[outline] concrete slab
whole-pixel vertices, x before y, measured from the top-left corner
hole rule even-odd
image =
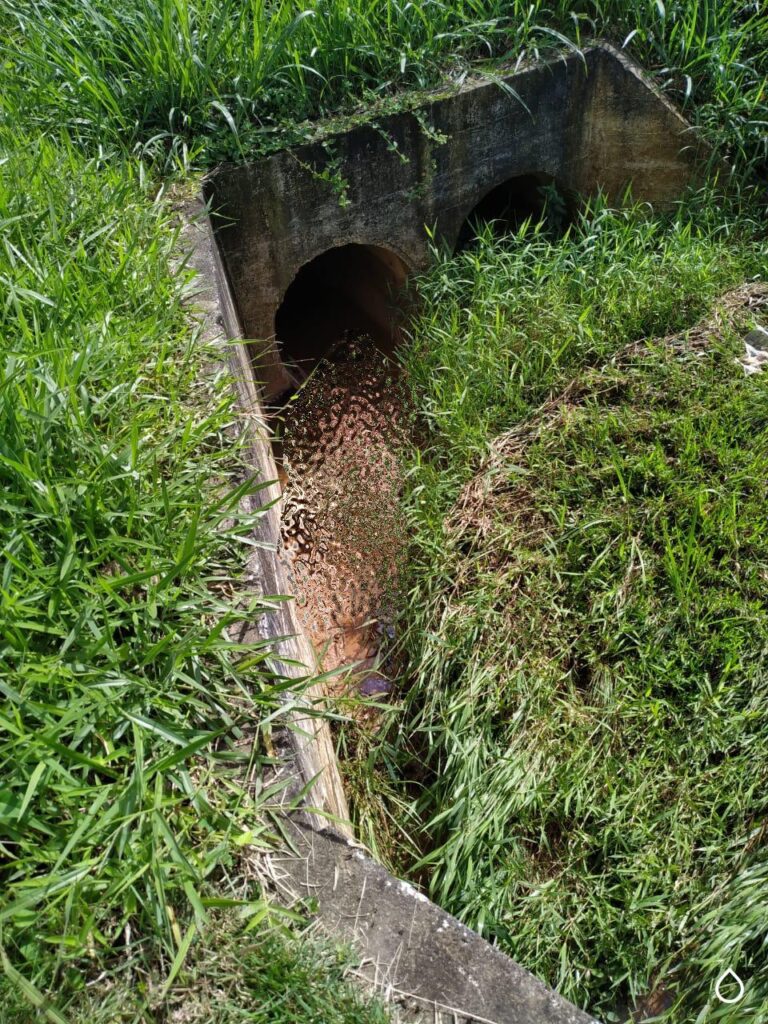
[[[289,903],[301,898],[316,907],[316,917],[323,930],[338,940],[349,943],[362,959],[361,975],[399,1008],[402,1019],[415,1021],[476,1022],[483,1024],[594,1024],[593,1019],[572,1005],[492,945],[427,899],[407,883],[392,876],[353,842],[329,831],[319,831],[296,822],[287,823],[297,853],[285,852],[270,858],[270,870],[281,898]]]

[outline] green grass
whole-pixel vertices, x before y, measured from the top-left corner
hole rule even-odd
[[[149,975],[138,962],[128,978],[110,974],[101,978],[67,1008],[69,1024],[155,1024],[159,1021],[182,1021],[186,1024],[387,1024],[389,1017],[382,1006],[349,977],[355,965],[345,949],[339,949],[319,937],[273,929],[261,935],[245,933],[235,917],[216,917],[209,923],[204,940],[190,952],[178,983],[165,995],[162,990],[162,979]],[[0,979],[0,1024],[35,1024],[42,1019],[28,1002]]]
[[[101,0],[36,0],[23,6],[1,0],[0,21],[5,27],[6,95],[0,103],[13,116],[23,109],[26,122],[40,131],[57,133],[62,126],[91,147],[110,143],[137,147],[170,166],[183,167],[283,144],[286,126],[296,138],[296,123],[392,96],[404,88],[425,88],[444,82],[447,72],[456,77],[473,61],[495,59],[515,60],[603,35],[622,45],[655,72],[666,93],[692,110],[707,136],[743,167],[766,166],[768,31],[758,3],[739,0],[622,0],[555,3],[491,0],[407,3],[396,0],[320,0],[263,2],[259,0],[127,0],[117,5]]]
[[[187,930],[204,925],[206,880],[232,862],[234,843],[248,822],[257,835],[265,829],[254,817],[264,798],[245,792],[237,776],[266,757],[257,724],[278,712],[283,681],[269,673],[266,645],[244,646],[228,639],[227,629],[258,610],[252,597],[237,609],[231,596],[241,585],[244,542],[255,521],[239,504],[255,486],[240,463],[227,381],[206,368],[207,353],[181,304],[188,273],[169,269],[177,237],[169,213],[131,166],[116,157],[84,160],[71,146],[18,137],[0,168],[0,271],[4,300],[0,313],[0,552],[0,781],[0,942],[6,961],[35,985],[75,983],[120,946],[128,929],[152,936],[157,957],[170,966]]]
[[[436,901],[497,942],[526,967],[607,1021],[662,982],[678,999],[669,1021],[718,1020],[768,1019],[765,820],[768,765],[766,658],[768,651],[768,551],[764,483],[768,467],[768,383],[733,364],[740,336],[727,330],[704,354],[682,352],[662,342],[626,348],[628,343],[689,327],[728,286],[768,272],[765,244],[750,242],[751,226],[731,219],[727,239],[694,212],[671,223],[598,209],[559,244],[522,234],[500,245],[487,238],[474,251],[440,262],[420,283],[424,306],[403,359],[428,439],[411,460],[408,506],[413,537],[407,595],[401,620],[407,663],[403,704],[379,750],[379,779],[402,775],[395,799],[412,795],[411,844],[422,850],[409,869]],[[712,1004],[713,983],[728,965],[751,981],[737,1009]]]
[[[405,360],[409,378],[418,395],[421,415],[435,428],[432,445],[456,467],[465,466],[487,447],[488,439],[506,429],[545,398],[553,387],[563,386],[584,363],[612,353],[625,341],[690,326],[724,288],[764,270],[764,243],[759,239],[760,214],[717,213],[705,192],[670,218],[649,218],[642,207],[613,212],[598,199],[582,216],[566,240],[552,243],[541,226],[526,226],[516,244],[494,247],[492,233],[486,232],[486,245],[455,258],[437,253],[435,267],[418,285],[423,304]]]

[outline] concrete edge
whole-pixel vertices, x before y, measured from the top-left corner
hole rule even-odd
[[[320,123],[306,122],[319,130],[318,134],[272,149],[249,160],[245,166],[258,163],[284,151],[295,152],[307,150],[320,143],[328,143],[375,122],[386,127],[393,118],[416,111],[423,111],[439,100],[449,95],[461,95],[487,88],[498,87],[499,82],[510,84],[521,75],[544,70],[572,60],[580,62],[588,76],[595,68],[591,66],[605,59],[617,64],[660,102],[680,126],[681,133],[691,134],[703,153],[710,154],[713,148],[702,139],[698,128],[689,122],[675,104],[653,80],[646,69],[630,54],[605,38],[597,37],[580,46],[562,46],[538,58],[528,57],[515,68],[500,66],[497,72],[484,73],[472,68],[460,83],[447,81],[432,88],[421,90],[404,89],[401,95],[405,106],[391,111],[364,110],[332,120],[334,125],[328,132],[319,132]],[[245,165],[226,160],[212,168],[202,178],[202,191],[204,199],[209,196],[209,185],[213,186],[217,177]]]
[[[259,480],[272,482],[246,500],[247,511],[265,510],[252,536],[257,545],[249,548],[246,564],[245,581],[248,592],[262,594],[269,609],[256,621],[243,626],[237,638],[243,642],[270,639],[274,642],[274,656],[269,663],[277,673],[302,683],[300,697],[290,691],[284,695],[290,727],[276,728],[276,745],[285,767],[279,775],[288,782],[286,797],[310,787],[303,801],[305,818],[322,828],[332,821],[341,834],[353,834],[330,729],[326,720],[305,710],[324,701],[323,686],[305,681],[317,673],[314,649],[299,623],[293,600],[268,601],[270,597],[293,594],[289,573],[281,555],[280,522],[280,492],[269,434],[239,319],[202,196],[183,204],[181,244],[188,254],[187,264],[197,274],[188,300],[193,316],[197,319],[202,339],[221,353],[221,365],[227,369],[235,387],[240,416],[234,430],[247,434],[247,460]]]
[[[315,908],[315,919],[322,931],[351,946],[362,960],[358,975],[394,1006],[402,1019],[420,1022],[431,1021],[486,1024],[595,1024],[593,1019],[408,884],[396,878],[372,860],[358,845],[329,831],[319,832],[296,822],[288,822],[289,834],[296,851],[270,855],[267,859],[272,884],[281,901],[291,904],[301,900]]]

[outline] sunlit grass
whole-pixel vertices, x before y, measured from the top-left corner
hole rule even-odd
[[[187,274],[169,269],[177,238],[168,214],[133,168],[116,157],[85,160],[67,144],[17,137],[0,169],[0,333],[0,695],[0,945],[7,974],[47,988],[55,974],[77,989],[90,969],[138,934],[167,965],[204,924],[207,878],[227,861],[245,815],[258,840],[258,792],[249,794],[237,780],[245,768],[266,756],[253,725],[277,711],[282,683],[268,671],[266,645],[242,646],[229,639],[227,629],[254,613],[254,599],[244,592],[237,606],[246,539],[255,521],[241,510],[241,498],[255,486],[240,463],[227,381],[206,368],[206,351],[181,304]]]
[[[118,5],[101,0],[39,0],[23,5],[1,0],[0,22],[5,28],[6,94],[0,102],[13,117],[22,109],[26,123],[56,132],[62,125],[89,145],[134,145],[177,168],[226,156],[236,157],[281,143],[280,128],[409,88],[424,88],[458,76],[475,60],[532,58],[562,46],[577,46],[604,35],[655,71],[666,93],[689,108],[709,139],[735,159],[742,171],[766,163],[768,32],[760,3],[677,0],[666,3],[641,0],[591,0],[582,4],[486,0],[410,3],[391,0],[242,2],[238,0],[126,0]]]
[[[384,1006],[349,976],[356,963],[346,949],[340,949],[316,934],[294,935],[283,929],[244,930],[235,913],[215,912],[199,941],[190,951],[178,984],[165,991],[152,963],[137,956],[132,966],[127,956],[89,985],[67,1008],[67,1024],[145,1024],[182,1019],[187,1024],[306,1024],[311,1021],[326,1024],[387,1024],[389,1017]],[[38,1024],[44,1016],[0,976],[0,1024]]]
[[[597,209],[561,243],[521,235],[495,244],[489,237],[471,252],[443,260],[420,283],[424,306],[404,361],[428,441],[413,456],[408,497],[412,539],[409,588],[401,619],[407,662],[403,704],[380,747],[379,779],[399,763],[404,782],[397,795],[403,823],[423,857],[410,865],[435,900],[499,943],[517,960],[604,1020],[653,991],[661,979],[679,1002],[669,1020],[687,1022],[709,1004],[712,1019],[739,1019],[768,1005],[763,958],[767,933],[757,908],[765,898],[768,387],[735,364],[740,336],[724,329],[703,354],[639,340],[690,328],[713,304],[722,290],[768,270],[764,247],[748,240],[754,228],[731,220],[731,239],[681,213],[673,224]],[[752,979],[738,1012],[711,1006],[712,987],[724,963]],[[402,818],[403,795],[416,793],[410,825]]]

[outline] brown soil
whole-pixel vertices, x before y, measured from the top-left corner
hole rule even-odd
[[[332,671],[358,662],[361,670],[374,668],[381,641],[391,629],[391,608],[404,549],[405,531],[398,501],[403,475],[398,453],[406,435],[404,402],[390,362],[365,338],[341,343],[292,399],[285,417],[282,447],[283,506],[282,537],[294,576],[297,599],[303,623],[315,647],[321,670]],[[341,675],[327,687],[335,696],[346,691],[346,678]]]

